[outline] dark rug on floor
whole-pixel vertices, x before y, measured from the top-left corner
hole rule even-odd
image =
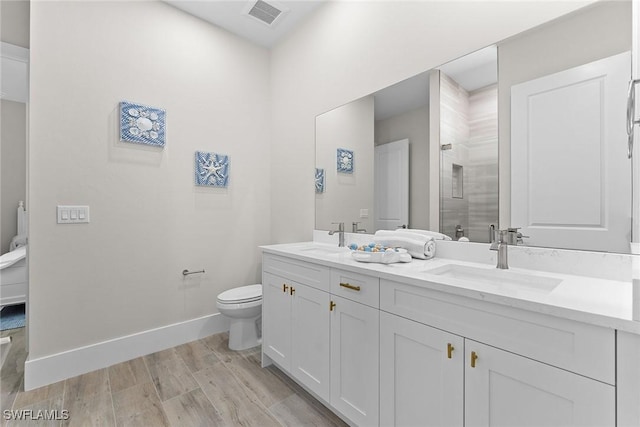
[[[25,303],[4,307],[0,312],[0,330],[4,330],[11,329],[20,328],[25,326]]]

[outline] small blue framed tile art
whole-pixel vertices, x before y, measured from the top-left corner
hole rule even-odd
[[[120,140],[126,142],[136,143],[162,147],[165,145],[166,113],[163,109],[151,107],[126,101],[120,102]]]
[[[354,153],[353,151],[341,148],[337,148],[337,172],[342,173],[352,174],[354,170]]]
[[[324,193],[325,187],[325,170],[320,168],[316,168],[315,171],[315,192],[318,193]]]
[[[228,155],[223,155],[214,153],[197,151],[195,154],[195,184],[201,186],[228,187],[229,178],[230,160]]]

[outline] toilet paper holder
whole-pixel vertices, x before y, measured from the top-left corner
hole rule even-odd
[[[205,270],[203,269],[199,271],[195,271],[191,272],[188,270],[186,269],[182,271],[182,275],[185,276],[193,274],[201,273],[205,273]]]

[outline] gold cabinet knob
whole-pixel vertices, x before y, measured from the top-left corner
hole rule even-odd
[[[334,301],[330,301],[330,311],[333,311],[334,307],[335,309],[336,303]]]
[[[283,289],[283,293],[284,292],[286,293],[289,288],[289,286],[285,284],[282,285]]]
[[[472,368],[475,368],[476,366],[476,362],[478,358],[478,356],[476,352],[474,351],[471,352],[471,357],[470,364]]]
[[[452,354],[455,349],[453,345],[450,343],[448,343],[447,346],[447,356],[450,360],[452,358]]]
[[[290,288],[290,295],[292,295],[293,296],[295,292],[295,289],[292,285]]]

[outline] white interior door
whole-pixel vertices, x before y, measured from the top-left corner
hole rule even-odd
[[[387,229],[395,229],[399,227],[407,228],[409,224],[409,140],[405,139],[376,146],[374,152],[374,230]]]
[[[628,252],[631,228],[631,163],[627,157],[625,118],[626,98],[631,66],[630,52],[624,53],[513,86],[511,92],[511,227],[523,227],[523,234],[529,236],[528,245],[621,252]]]

